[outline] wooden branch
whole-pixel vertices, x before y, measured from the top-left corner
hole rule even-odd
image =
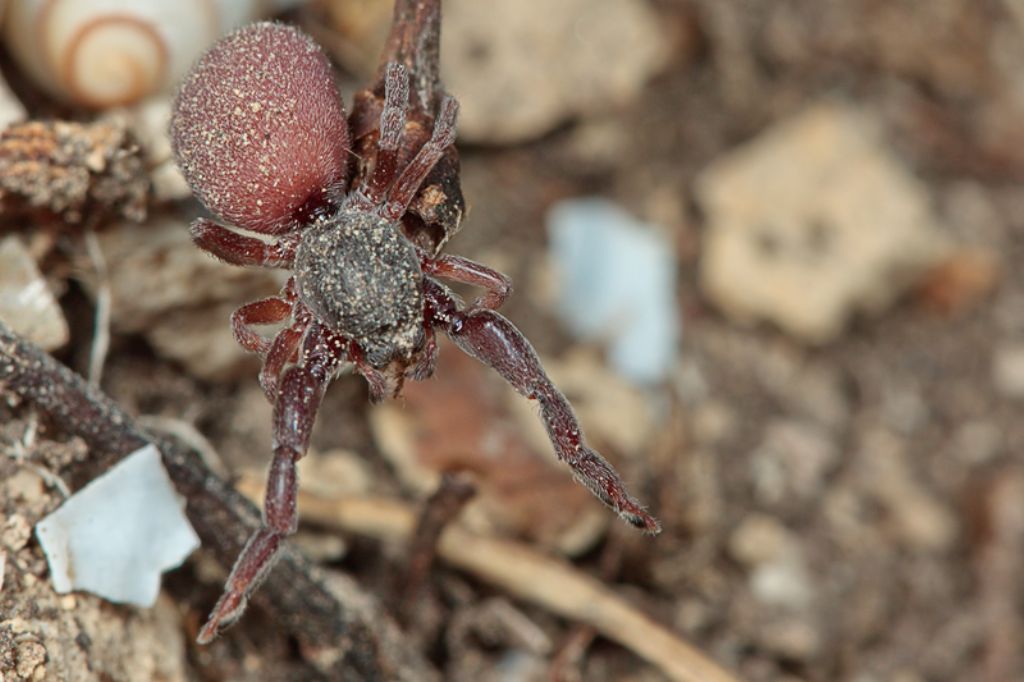
[[[178,491],[187,499],[186,513],[205,546],[228,571],[249,533],[260,524],[258,509],[207,468],[198,453],[170,438],[151,436],[106,395],[35,346],[18,337],[0,321],[0,393],[14,394],[49,415],[64,432],[81,437],[90,447],[93,458],[66,471],[68,476],[80,486],[146,443],[154,443],[161,452],[165,466]],[[340,590],[329,590],[316,569],[295,552],[288,549],[253,601],[272,614],[280,629],[296,637],[308,658],[332,679],[361,680],[435,680],[438,675],[401,636],[389,618],[372,605],[374,600],[349,583]]]
[[[443,530],[437,549],[439,558],[520,599],[531,602],[571,620],[588,624],[607,638],[620,644],[659,668],[670,679],[680,682],[738,682],[735,677],[668,629],[653,621],[600,582],[582,573],[567,563],[540,553],[524,544],[477,535],[454,524]],[[302,518],[346,532],[399,543],[409,543],[417,523],[417,513],[407,504],[393,499],[369,497],[328,498],[300,491],[298,504]],[[238,483],[239,491],[256,499],[262,494],[264,483],[256,477],[244,476]]]

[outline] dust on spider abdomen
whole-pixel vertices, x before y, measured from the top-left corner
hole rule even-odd
[[[331,219],[308,228],[296,252],[295,274],[300,300],[330,329],[356,342],[362,348],[370,365],[381,368],[394,358],[410,358],[422,340],[423,314],[422,275],[417,254],[412,244],[401,235],[398,227],[373,214],[354,210],[343,211]]]

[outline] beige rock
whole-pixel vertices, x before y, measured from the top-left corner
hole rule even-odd
[[[460,134],[467,140],[496,143],[510,143],[539,136],[574,115],[613,107],[636,97],[647,80],[664,65],[669,51],[655,14],[645,3],[634,0],[564,0],[557,2],[506,0],[482,3],[477,0],[456,0],[445,5],[445,30],[442,49],[442,72],[448,89],[461,99]]]
[[[757,497],[762,501],[771,504],[777,504],[787,500],[807,500],[819,495],[823,489],[826,476],[838,462],[840,453],[836,444],[825,430],[815,424],[792,420],[777,419],[768,423],[761,443],[751,455],[751,468]]]
[[[53,350],[64,345],[69,340],[69,329],[59,304],[28,250],[17,237],[11,236],[0,241],[0,318],[16,332],[47,350]]]
[[[751,514],[744,519],[729,538],[729,549],[731,554],[750,569],[749,583],[751,591],[758,600],[765,604],[798,610],[807,608],[814,600],[816,589],[808,570],[802,548],[798,538],[771,516],[757,514]]]
[[[608,110],[637,97],[648,80],[666,65],[669,55],[668,40],[653,9],[641,0],[490,0],[447,0],[444,5],[441,57],[442,76],[447,90],[460,99],[459,138],[473,142],[505,144],[536,138],[576,115]],[[375,68],[380,48],[391,21],[391,0],[329,0],[328,7],[333,26],[346,38],[328,46],[344,63],[365,74]]]
[[[915,470],[904,441],[887,430],[873,429],[867,433],[859,452],[855,456],[858,478],[867,496],[877,502],[885,513],[887,530],[902,544],[912,550],[923,552],[940,552],[950,550],[956,541],[959,530],[958,518],[949,500],[930,490],[925,480]]]
[[[836,338],[854,313],[883,310],[928,268],[938,263],[950,248],[931,210],[925,187],[887,151],[874,121],[866,113],[848,105],[824,101],[769,130],[707,168],[698,179],[695,192],[708,217],[709,228],[702,256],[701,285],[708,297],[735,321],[747,323],[767,319],[797,338],[814,344]]]
[[[229,316],[234,309],[250,301],[277,293],[287,275],[284,271],[233,266],[217,260],[191,243],[187,222],[172,216],[159,216],[142,225],[127,223],[118,224],[97,234],[109,274],[112,326],[120,333],[143,333],[161,354],[179,361],[191,372],[205,379],[222,380],[256,367],[256,358],[239,347],[232,338]],[[94,292],[99,285],[95,278],[86,276],[86,284]],[[88,264],[82,264],[83,272],[93,272]]]
[[[748,566],[755,566],[776,561],[797,550],[797,541],[790,531],[783,526],[773,517],[762,514],[750,514],[744,518],[729,538],[729,552],[736,560]]]
[[[992,380],[999,393],[1004,396],[1017,399],[1024,398],[1024,342],[1002,344],[995,351],[992,364]]]

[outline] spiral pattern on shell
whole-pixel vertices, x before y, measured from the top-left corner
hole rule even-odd
[[[3,21],[3,39],[11,54],[36,83],[57,97],[75,104],[97,109],[132,103],[173,85],[184,75],[201,52],[224,32],[253,20],[273,6],[281,9],[297,0],[191,0],[10,0]]]

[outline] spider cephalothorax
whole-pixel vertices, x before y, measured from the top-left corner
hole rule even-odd
[[[250,236],[202,218],[191,226],[195,244],[232,264],[284,268],[293,271],[279,295],[241,306],[231,318],[237,342],[264,358],[260,381],[273,406],[273,451],[264,506],[264,526],[248,542],[229,577],[224,594],[199,636],[205,642],[242,613],[248,597],[271,565],[284,537],[296,530],[296,463],[306,452],[317,409],[327,385],[344,365],[353,365],[368,381],[374,401],[398,392],[404,378],[423,379],[433,373],[437,352],[435,329],[443,330],[459,348],[495,369],[523,395],[537,402],[557,456],[571,466],[578,479],[629,523],[655,533],[659,524],[628,494],[614,469],[586,444],[571,407],[545,373],[528,340],[496,310],[512,290],[508,278],[482,265],[438,251],[462,219],[454,143],[457,103],[426,85],[431,78],[416,78],[417,90],[410,94],[407,68],[395,60],[384,63],[381,102],[369,90],[361,94],[351,133],[325,56],[307,35],[285,25],[265,23],[249,26],[223,39],[197,63],[175,100],[171,129],[175,157],[196,194],[217,217],[260,236]],[[485,288],[482,298],[466,307],[439,281],[440,277]],[[348,171],[348,144],[354,136],[364,160],[351,180]],[[257,334],[252,325],[284,323],[272,340]],[[367,112],[379,108],[376,129],[367,125]],[[439,12],[437,2],[416,5],[419,12]],[[398,53],[411,36],[392,37]],[[416,113],[429,115],[406,121],[412,98]],[[423,127],[428,117],[434,126],[427,135]],[[427,182],[444,170],[436,185]]]
[[[393,360],[408,360],[423,342],[423,316],[422,273],[416,249],[401,233],[397,225],[370,213],[351,209],[306,231],[296,251],[294,270],[299,300],[330,328],[353,340],[364,351],[369,366],[380,369]]]

